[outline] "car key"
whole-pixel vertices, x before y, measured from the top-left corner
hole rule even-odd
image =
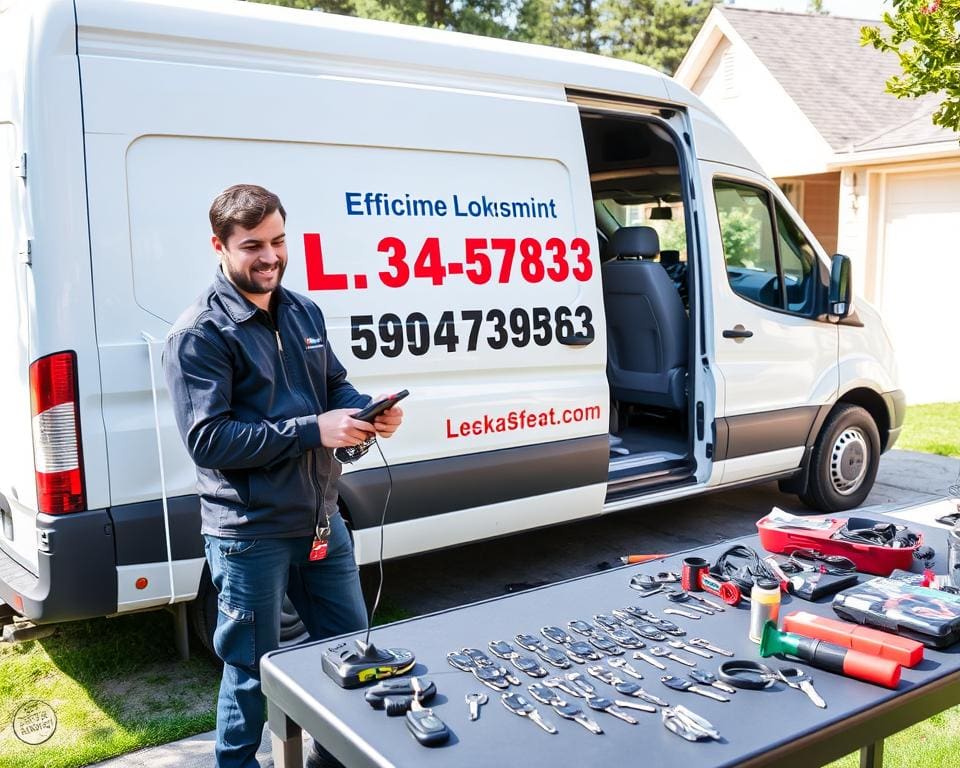
[[[574,705],[569,703],[563,702],[564,703],[552,705],[553,710],[562,717],[573,720],[581,725],[592,733],[599,735],[603,733],[603,730],[599,724],[584,715],[582,710]]]
[[[666,665],[641,651],[634,651],[633,656],[634,659],[645,661],[658,669],[663,670],[667,669]]]
[[[623,658],[611,658],[606,662],[612,667],[619,670],[628,675],[636,679],[643,679],[643,674]]]
[[[600,654],[586,641],[573,641],[567,646],[566,650],[568,656],[578,663],[584,663],[587,661],[596,661],[601,658]]]
[[[538,710],[524,698],[520,695],[516,693],[505,693],[501,695],[501,702],[509,711],[517,715],[528,718],[535,723],[542,729],[548,733],[555,734],[558,732],[555,726],[547,720],[543,719]]]
[[[540,663],[533,658],[528,656],[524,656],[514,653],[510,661],[517,669],[531,677],[538,678],[547,676],[548,672]]]
[[[714,653],[729,657],[734,657],[734,652],[715,645],[703,638],[691,638],[688,644],[698,647],[703,648]]]
[[[697,620],[701,620],[701,615],[681,609],[675,608],[668,608],[663,610],[663,613],[667,615],[675,615],[684,617],[690,619]]]
[[[555,702],[563,702],[562,698],[551,688],[539,683],[535,683],[527,686],[527,690],[534,699],[543,704],[551,705]]]
[[[598,633],[588,638],[588,642],[603,653],[610,655],[623,655],[623,649],[607,636]]]
[[[576,672],[566,674],[565,678],[571,686],[576,688],[580,692],[580,696],[587,697],[594,695],[596,691],[595,687],[588,682],[581,673]]]
[[[608,632],[621,628],[620,624],[614,617],[603,614],[595,614],[593,617],[595,625],[601,629]]]
[[[658,706],[668,706],[668,703],[662,699],[648,692],[636,683],[628,682],[617,679],[614,685],[616,692],[624,696],[629,696],[634,697]]]
[[[619,707],[652,713],[657,711],[656,707],[650,704],[628,701],[618,699],[613,702]]]
[[[543,685],[549,688],[555,688],[563,691],[574,697],[581,698],[581,693],[570,685],[567,681],[560,677],[558,676],[543,680]]]
[[[646,646],[634,633],[625,628],[621,627],[616,629],[610,630],[608,633],[609,638],[622,647],[629,649],[638,649]]]
[[[415,693],[410,710],[406,712],[406,722],[408,729],[418,742],[425,746],[435,746],[447,742],[450,736],[450,732],[445,723],[433,713],[432,709],[424,707],[420,701],[420,695],[422,691],[419,681],[413,677]]]
[[[563,645],[573,642],[573,638],[564,630],[557,626],[545,626],[540,629],[541,633],[544,637],[552,642]]]
[[[539,657],[553,666],[562,669],[568,669],[571,665],[568,656],[563,652],[558,649],[543,646],[535,651]]]
[[[820,708],[827,708],[826,702],[816,691],[813,686],[812,679],[806,672],[795,667],[786,667],[779,670],[779,677],[789,686],[803,691],[814,704]]]
[[[688,672],[688,676],[696,682],[711,686],[730,694],[736,694],[736,688],[718,680],[716,676],[706,671],[699,668],[693,668]]]
[[[684,650],[692,654],[698,655],[703,658],[709,659],[713,658],[713,654],[695,646],[690,645],[678,640],[667,641],[667,645],[680,650]]]
[[[591,637],[596,630],[592,625],[585,621],[579,620],[574,620],[567,623],[568,624],[569,629],[585,637]]]
[[[500,658],[508,660],[516,653],[515,649],[506,641],[499,640],[488,642],[488,648],[492,653]]]
[[[534,635],[522,633],[515,635],[515,642],[523,648],[531,652],[537,652],[546,648],[541,639]]]
[[[596,696],[587,696],[586,701],[587,705],[592,709],[598,711],[603,711],[622,720],[627,723],[636,725],[639,721],[618,708],[613,701],[607,698]]]
[[[668,658],[689,667],[694,667],[695,663],[681,657],[680,657],[664,648],[659,646],[655,646],[649,649],[650,653],[655,656]]]
[[[670,675],[665,675],[660,678],[662,683],[673,690],[684,691],[688,691],[721,702],[729,702],[730,698],[695,685],[690,681]]]

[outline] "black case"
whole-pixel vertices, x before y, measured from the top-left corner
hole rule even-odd
[[[891,632],[921,642],[927,647],[944,648],[960,640],[960,596],[894,579],[875,578],[837,594],[833,601],[833,609],[842,618],[864,625]]]
[[[788,591],[793,595],[809,601],[815,601],[822,597],[831,595],[858,582],[858,573],[840,574],[835,574],[816,572],[806,572],[790,577],[788,584]]]

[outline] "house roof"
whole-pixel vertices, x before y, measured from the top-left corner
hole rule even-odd
[[[835,151],[852,151],[956,139],[954,132],[931,125],[930,116],[940,99],[935,95],[914,99],[898,99],[885,91],[886,79],[901,72],[897,56],[859,45],[860,27],[879,25],[875,20],[745,9],[721,5],[717,9],[751,49]]]

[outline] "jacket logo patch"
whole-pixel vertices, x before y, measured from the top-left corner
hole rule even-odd
[[[317,337],[312,337],[306,336],[304,340],[305,340],[305,349],[308,350],[320,348],[324,347],[324,339]]]

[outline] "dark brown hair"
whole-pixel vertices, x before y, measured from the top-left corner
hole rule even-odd
[[[253,229],[275,211],[279,211],[285,223],[286,213],[277,195],[258,185],[246,184],[237,184],[226,189],[217,196],[212,203],[209,212],[209,217],[213,233],[224,244],[238,225],[246,229]]]

